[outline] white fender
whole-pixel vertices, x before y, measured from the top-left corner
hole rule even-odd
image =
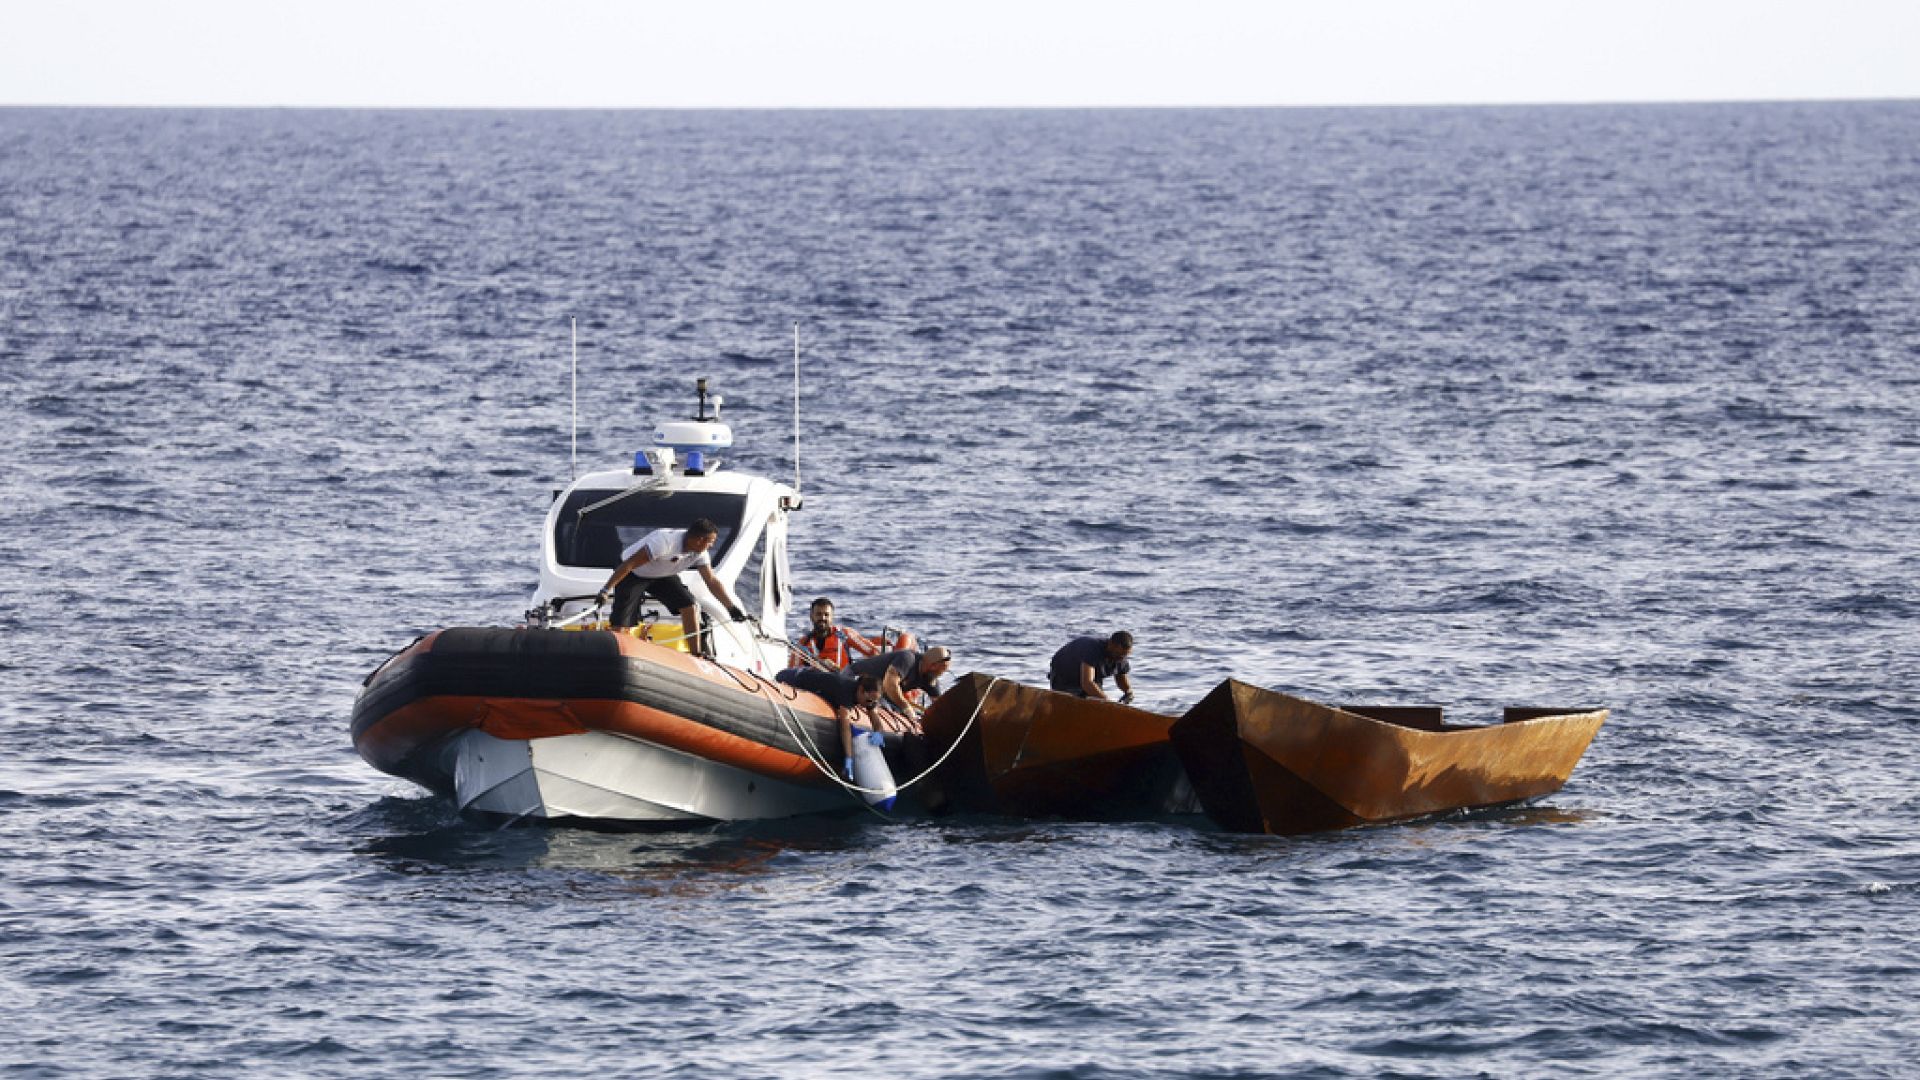
[[[884,740],[879,733],[856,728],[853,733],[853,783],[864,790],[860,794],[868,804],[884,811],[892,808],[897,792],[893,775],[882,751]]]

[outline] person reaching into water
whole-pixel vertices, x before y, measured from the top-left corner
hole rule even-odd
[[[1110,675],[1121,692],[1120,703],[1129,705],[1133,701],[1129,657],[1133,644],[1133,636],[1123,629],[1105,638],[1089,636],[1075,638],[1059,649],[1050,661],[1049,685],[1052,690],[1100,700],[1109,699],[1102,685]]]
[[[602,606],[612,599],[609,623],[616,631],[637,625],[644,600],[650,595],[680,617],[690,652],[706,653],[697,647],[699,630],[698,609],[692,593],[678,575],[685,570],[697,570],[710,594],[723,605],[734,622],[745,621],[746,615],[712,570],[709,552],[718,537],[718,527],[710,520],[698,517],[685,529],[660,529],[623,549],[621,561],[597,597]]]
[[[845,779],[853,780],[854,729],[852,720],[857,712],[864,720],[880,699],[880,681],[873,676],[831,672],[802,666],[782,670],[775,675],[776,681],[816,694],[833,708],[835,722],[840,735],[844,758]]]
[[[830,599],[822,597],[813,601],[809,610],[810,628],[801,638],[799,644],[814,658],[834,670],[844,669],[854,658],[854,652],[868,658],[877,655],[881,650],[879,645],[855,631],[834,623],[835,607]],[[791,663],[797,666],[806,662],[797,650]]]
[[[938,684],[939,677],[947,671],[951,658],[949,650],[942,646],[933,646],[923,651],[907,649],[897,650],[853,662],[846,670],[851,673],[873,675],[879,680],[882,697],[893,709],[910,720],[918,721],[920,710],[906,695],[916,691],[924,692],[929,699],[940,697],[941,689]]]

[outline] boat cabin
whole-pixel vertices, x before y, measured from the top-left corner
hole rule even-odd
[[[792,487],[762,477],[724,470],[718,455],[731,447],[731,432],[715,413],[708,417],[704,379],[699,417],[658,426],[653,446],[636,452],[632,468],[587,473],[556,494],[545,521],[540,582],[532,597],[528,620],[537,626],[566,622],[588,611],[627,547],[655,530],[684,528],[697,518],[707,518],[719,527],[719,536],[709,554],[715,573],[748,612],[773,634],[783,633],[792,597],[787,550],[787,518],[800,503]],[[719,661],[769,675],[787,664],[785,644],[758,641],[748,624],[733,625],[717,602],[691,572],[684,577],[705,617],[712,650]],[[650,597],[643,611],[643,635],[684,649],[678,617]]]

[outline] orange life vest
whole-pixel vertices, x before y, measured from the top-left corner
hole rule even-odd
[[[852,651],[865,656],[876,656],[880,650],[878,645],[856,632],[843,627],[835,626],[830,629],[823,640],[810,629],[799,641],[800,645],[812,651],[813,656],[836,670],[843,669],[852,658]],[[796,658],[795,663],[799,664],[805,662]]]

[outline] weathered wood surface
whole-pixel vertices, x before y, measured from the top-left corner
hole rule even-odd
[[[1562,786],[1608,716],[1606,710],[1508,709],[1503,724],[1463,728],[1443,723],[1439,710],[1429,707],[1332,707],[1227,679],[1172,726],[1169,736],[1204,810],[1221,827],[1235,831],[1295,834],[1413,818],[1454,810],[1511,803],[1548,794]]]
[[[943,795],[955,809],[1008,815],[1106,819],[1154,814],[1168,810],[1183,791],[1179,764],[1167,739],[1174,718],[1111,702],[1086,699],[975,673],[962,677],[936,701],[923,718],[930,757],[936,759],[959,739],[960,745],[940,769],[935,803]]]

